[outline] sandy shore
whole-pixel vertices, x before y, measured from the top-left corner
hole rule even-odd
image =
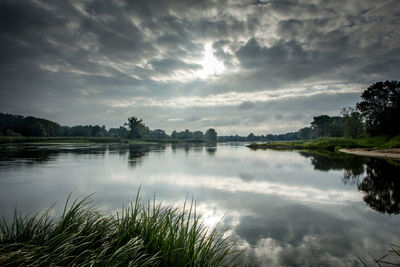
[[[363,156],[378,157],[386,158],[391,159],[400,160],[400,149],[396,148],[394,149],[388,149],[376,150],[356,149],[341,149],[338,151],[342,152],[357,155]]]

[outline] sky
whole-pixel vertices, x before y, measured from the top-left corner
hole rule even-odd
[[[140,1],[118,0],[103,1],[89,0],[70,1],[52,0],[0,0],[0,112],[34,116],[56,121],[63,125],[94,124],[104,125],[108,128],[121,126],[131,115],[140,118],[152,129],[162,128],[169,134],[172,130],[203,130],[214,127],[219,135],[284,133],[308,126],[314,117],[322,114],[339,115],[342,108],[354,105],[361,100],[360,95],[370,85],[378,81],[400,79],[400,0],[394,0],[213,0]]]

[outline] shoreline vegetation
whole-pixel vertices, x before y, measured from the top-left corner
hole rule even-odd
[[[88,125],[62,126],[56,122],[30,116],[26,117],[20,115],[6,114],[0,113],[0,143],[50,141],[83,143],[84,142],[122,142],[126,143],[149,142],[175,143],[182,142],[213,142],[217,141],[217,133],[214,128],[209,128],[206,132],[185,130],[179,132],[175,130],[169,135],[163,129],[156,129],[152,130],[143,123],[143,120],[133,116],[128,118],[128,121],[118,128],[111,128],[107,130],[105,125]]]
[[[291,150],[314,150],[318,151],[341,152],[364,156],[381,157],[400,160],[400,135],[395,136],[386,136],[364,137],[356,139],[344,138],[322,138],[313,140],[293,141],[270,142],[266,143],[253,143],[247,146],[248,147],[255,150],[260,149]]]
[[[395,136],[400,134],[400,125],[394,121],[400,116],[400,82],[388,80],[384,82],[377,82],[368,87],[361,95],[362,101],[357,103],[355,107],[345,107],[340,111],[341,116],[318,115],[314,117],[309,126],[296,131],[278,135],[270,134],[256,136],[252,132],[247,136],[219,136],[214,128],[209,128],[206,132],[185,130],[180,132],[173,130],[169,135],[162,129],[151,129],[143,123],[143,119],[133,116],[129,117],[125,123],[117,128],[111,128],[107,130],[105,125],[88,125],[62,126],[56,122],[45,119],[30,116],[26,117],[18,115],[0,113],[0,143],[45,141],[72,142],[122,142],[126,143],[151,142],[173,143],[178,142],[215,142],[220,141],[225,142],[236,141],[253,142],[292,141],[292,147],[299,148],[306,146],[310,148],[324,146],[329,149],[337,147],[343,148],[343,144],[318,144],[322,138],[335,138],[344,144],[344,148],[368,148],[375,144],[360,143],[359,140],[364,140],[363,136],[371,136],[379,138],[383,136]],[[288,145],[274,145],[278,147]],[[41,139],[43,137],[52,139]],[[301,140],[312,140],[306,142]]]
[[[0,144],[19,143],[119,143],[136,144],[159,143],[215,143],[216,141],[205,140],[193,139],[184,139],[180,140],[174,139],[130,139],[115,137],[95,137],[73,136],[68,136],[46,137],[37,137],[15,136],[0,136]]]
[[[193,202],[184,204],[183,208],[179,208],[174,205],[165,206],[153,200],[143,204],[138,193],[136,200],[129,205],[122,208],[122,212],[107,216],[92,207],[91,196],[71,202],[68,196],[62,216],[57,219],[52,216],[53,212],[52,208],[32,216],[19,215],[16,210],[12,222],[8,223],[3,219],[0,223],[0,266],[62,266],[66,265],[103,266],[226,266],[233,264],[243,251],[234,249],[236,242],[232,240],[218,227],[211,229],[202,222],[202,217],[196,211],[196,207]]]

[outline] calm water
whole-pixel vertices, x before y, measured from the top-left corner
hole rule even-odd
[[[27,144],[0,147],[0,215],[9,219],[16,205],[21,212],[34,212],[48,207],[57,201],[55,209],[60,210],[70,192],[76,196],[86,196],[92,193],[97,207],[108,212],[120,209],[122,204],[134,199],[140,185],[143,199],[152,198],[156,193],[156,199],[169,203],[183,203],[186,198],[193,198],[204,214],[205,223],[214,227],[225,214],[223,224],[229,228],[229,232],[234,238],[238,238],[240,247],[246,249],[245,260],[257,266],[306,265],[306,256],[314,266],[359,266],[356,255],[369,260],[371,254],[377,257],[384,254],[388,243],[400,244],[400,215],[400,168],[383,160],[332,154],[325,156],[303,152],[265,151],[252,151],[243,145],[221,144],[217,146],[195,145],[150,145],[136,146],[120,145]]]

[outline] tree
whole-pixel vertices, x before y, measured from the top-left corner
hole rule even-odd
[[[171,138],[176,139],[177,139],[177,132],[175,129],[171,134]]]
[[[167,138],[167,135],[164,130],[160,129],[156,129],[152,131],[151,130],[151,134],[155,137],[153,138],[162,139],[163,139]]]
[[[203,132],[201,131],[196,131],[192,133],[192,139],[198,140],[202,140],[204,136]]]
[[[300,129],[298,132],[298,138],[302,140],[307,140],[312,138],[312,134],[313,132],[312,128],[308,127],[307,127]]]
[[[311,126],[313,130],[314,137],[339,137],[343,136],[344,128],[343,118],[337,116],[331,117],[327,115],[323,115],[315,117],[314,117],[312,123],[311,121]]]
[[[255,141],[256,140],[256,136],[251,132],[247,137],[248,141]]]
[[[123,126],[118,127],[120,128],[110,128],[109,130],[109,134],[112,136],[117,137],[128,138],[129,136],[129,132],[127,128]]]
[[[364,91],[361,96],[363,100],[359,103],[356,104],[356,107],[361,113],[365,119],[366,123],[367,132],[372,135],[387,134],[395,135],[400,133],[400,124],[396,122],[400,115],[400,82],[396,81],[386,81],[384,82],[376,82]]]
[[[130,117],[129,117],[127,122],[124,123],[124,126],[127,126],[129,131],[129,137],[132,138],[138,138],[142,137],[142,135],[140,131],[140,128],[145,126],[142,123],[142,119],[139,119],[134,116]]]
[[[209,129],[208,129],[204,135],[205,139],[208,140],[216,141],[217,139],[217,131],[216,133],[215,129],[211,128]]]
[[[362,115],[353,108],[351,107],[347,107],[349,108],[344,108],[340,111],[344,119],[344,135],[348,137],[354,138],[358,138],[362,135],[364,130],[364,126],[362,120]]]

